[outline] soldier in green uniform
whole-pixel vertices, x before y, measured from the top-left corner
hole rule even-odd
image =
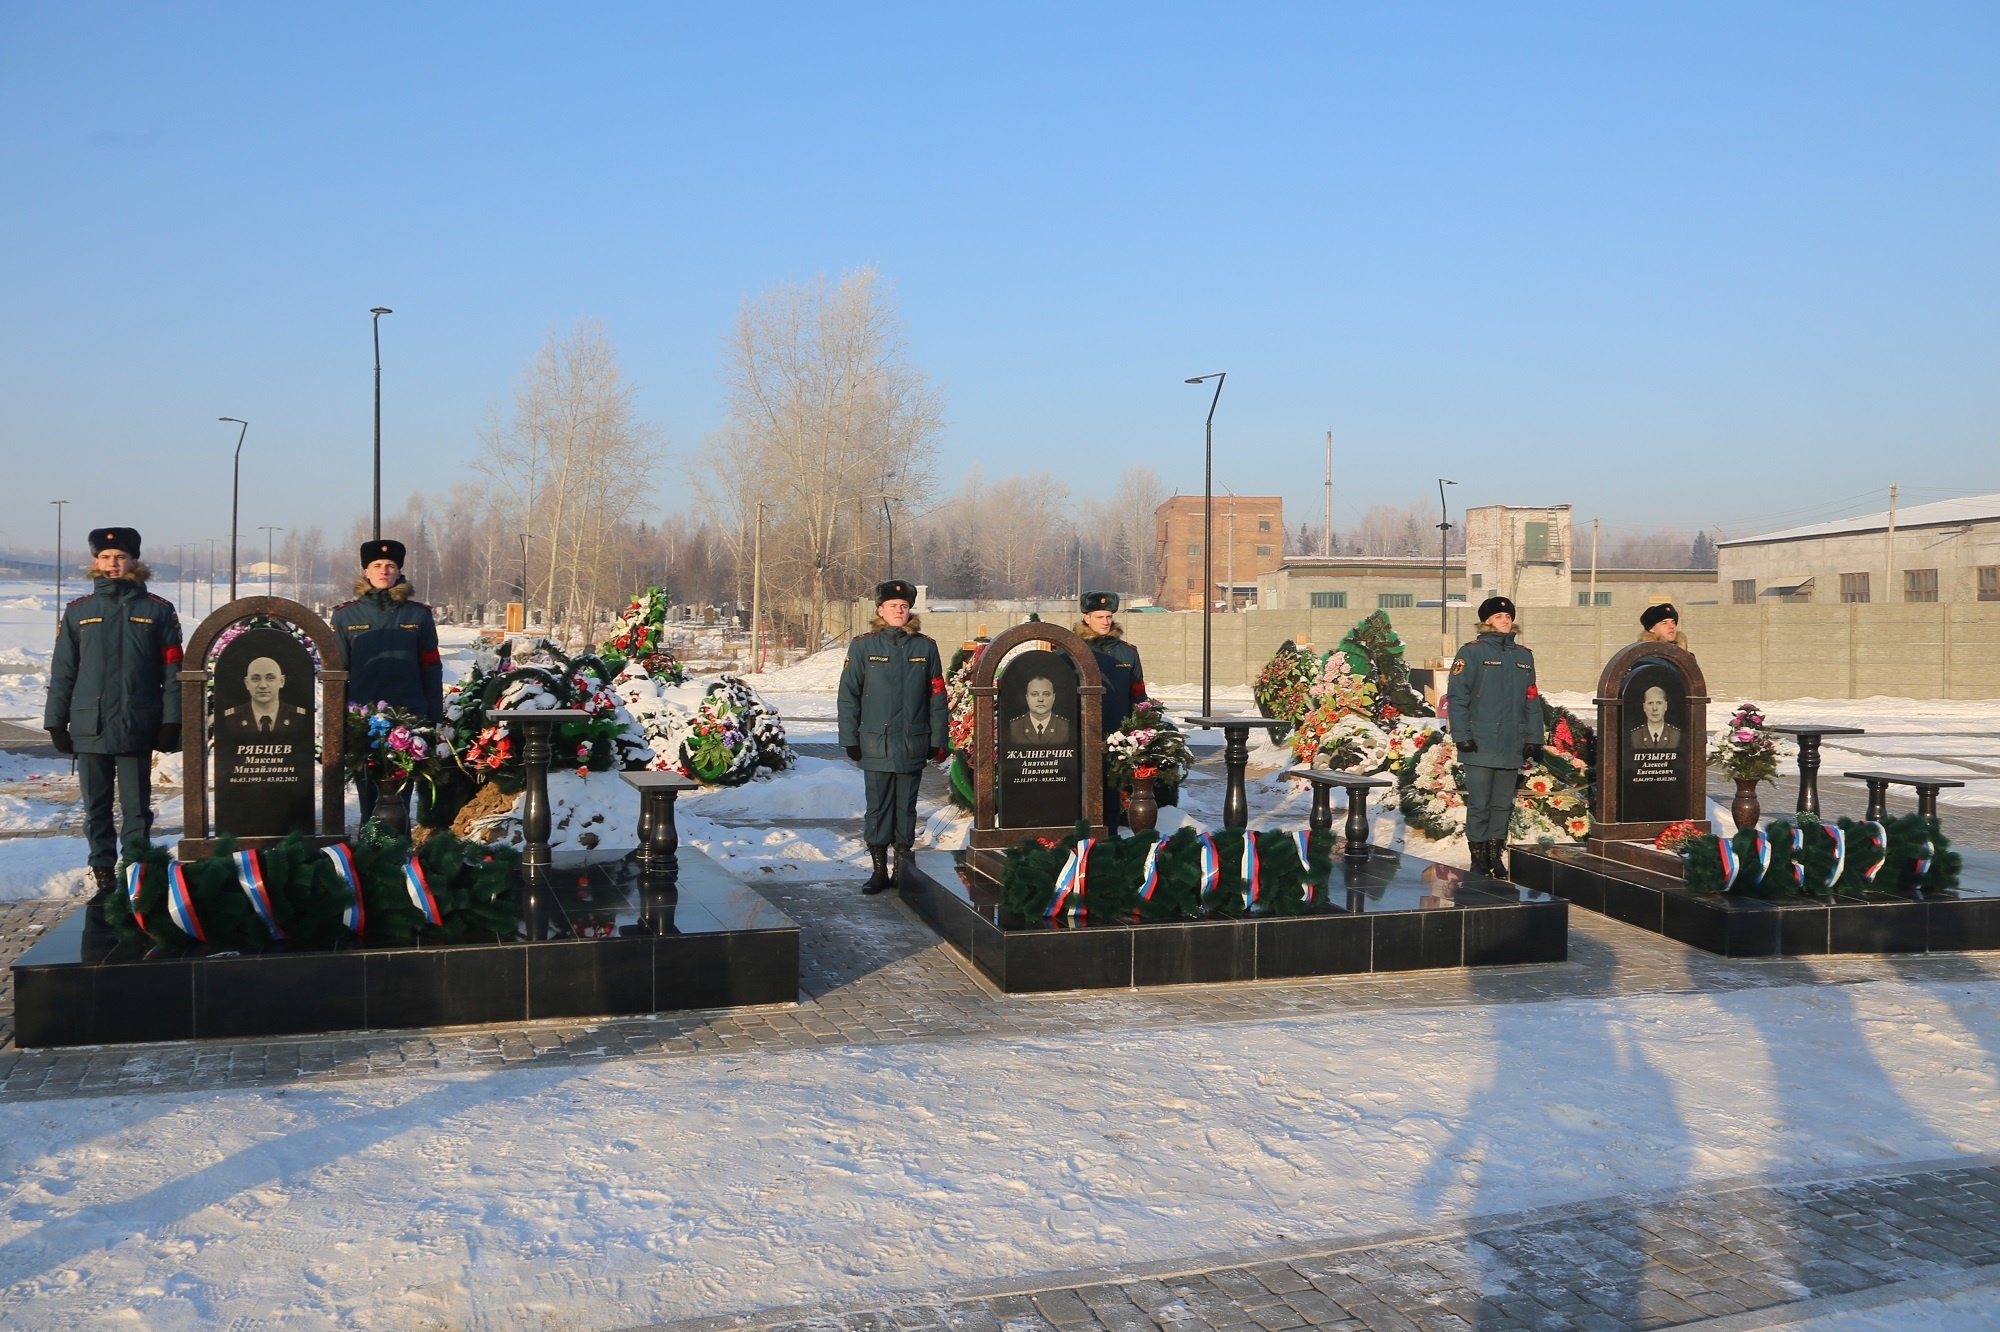
[[[1105,591],[1085,592],[1080,603],[1082,618],[1075,630],[1092,651],[1101,675],[1105,692],[1102,697],[1102,731],[1107,736],[1115,732],[1130,713],[1147,699],[1143,667],[1136,647],[1124,641],[1121,628],[1114,618],[1121,602],[1117,594]],[[1107,778],[1104,805],[1104,819],[1107,831],[1115,831],[1121,824],[1120,792],[1112,787]]]
[[[905,580],[891,580],[877,586],[877,612],[869,633],[852,638],[841,678],[837,710],[840,744],[864,772],[867,799],[865,833],[874,868],[862,892],[875,895],[898,882],[914,843],[916,802],[923,768],[928,761],[943,761],[949,754],[949,712],[941,657],[936,642],[918,631],[919,621],[912,613],[916,589]],[[892,844],[898,853],[893,876],[887,862]]]
[[[1491,596],[1480,604],[1479,637],[1458,649],[1449,675],[1447,721],[1466,778],[1467,835],[1474,872],[1506,879],[1505,850],[1521,763],[1540,750],[1546,740],[1532,651],[1515,641],[1513,603],[1504,596]]]
[[[174,605],[146,589],[150,571],[140,560],[140,534],[133,528],[109,527],[91,531],[93,592],[71,602],[62,613],[54,652],[43,723],[59,753],[75,755],[85,810],[89,864],[96,902],[111,894],[116,884],[115,870],[120,844],[150,835],[152,819],[150,784],[151,754],[180,748],[182,708],[177,672],[183,654],[181,629]],[[123,818],[114,838],[114,785]]]
[[[354,584],[355,598],[334,608],[330,624],[340,644],[343,666],[348,670],[347,699],[350,704],[370,705],[383,701],[437,723],[443,720],[442,664],[436,624],[430,607],[414,599],[414,590],[401,572],[407,550],[401,541],[377,539],[360,545],[361,574]],[[375,784],[364,775],[356,780],[362,819],[372,814],[377,792]]]

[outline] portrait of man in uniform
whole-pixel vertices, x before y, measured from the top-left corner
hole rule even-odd
[[[1629,749],[1638,750],[1679,749],[1681,742],[1680,729],[1665,722],[1668,704],[1667,692],[1659,686],[1652,686],[1645,691],[1642,702],[1643,723],[1631,729],[1628,734]]]
[[[278,662],[269,656],[258,656],[249,663],[243,679],[247,700],[222,709],[221,729],[232,738],[247,739],[263,736],[296,737],[310,735],[311,719],[306,708],[283,703],[282,695],[286,677]]]
[[[1027,683],[1023,696],[1029,711],[1012,719],[1007,726],[1007,738],[1010,748],[1032,748],[1064,745],[1071,741],[1071,722],[1054,711],[1056,688],[1054,682],[1046,676],[1036,676]]]

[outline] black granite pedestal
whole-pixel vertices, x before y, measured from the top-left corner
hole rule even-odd
[[[1733,957],[1810,956],[1849,953],[1921,953],[2000,949],[2000,854],[1965,849],[1961,890],[1952,898],[1894,891],[1826,900],[1781,893],[1766,895],[1690,893],[1679,875],[1593,853],[1584,847],[1516,847],[1510,852],[1513,878],[1521,886],[1560,896],[1583,908],[1715,954]]]
[[[175,955],[116,939],[93,909],[82,905],[14,963],[16,1042],[27,1047],[268,1036],[642,1014],[687,1009],[796,1002],[799,971],[798,925],[697,850],[681,847],[675,880],[644,875],[638,857],[590,862],[556,857],[523,894],[518,934],[444,943],[367,944],[317,951],[277,948],[255,956],[220,954],[197,948]]]
[[[1034,922],[1002,911],[1000,885],[966,865],[962,853],[920,851],[901,882],[901,896],[933,929],[1003,992],[1022,993],[1258,980],[1566,961],[1568,904],[1545,893],[1469,875],[1465,872],[1375,848],[1367,858],[1343,857],[1333,869],[1329,898],[1306,914],[1156,923],[1091,919],[1084,924]]]

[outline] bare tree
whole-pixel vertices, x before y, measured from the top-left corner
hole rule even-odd
[[[935,439],[942,426],[940,398],[907,361],[899,322],[885,284],[871,266],[843,275],[838,283],[782,284],[744,303],[728,346],[729,424],[711,440],[700,493],[707,513],[725,532],[734,532],[738,567],[745,565],[742,541],[754,522],[756,500],[767,502],[763,548],[766,577],[774,592],[803,620],[810,642],[819,642],[828,597],[852,595],[865,578],[865,558],[873,553],[881,495],[892,494],[916,508],[934,484]]]

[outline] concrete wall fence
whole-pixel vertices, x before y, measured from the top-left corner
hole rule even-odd
[[[1783,604],[1684,607],[1682,624],[1717,699],[1860,698],[1875,696],[1967,700],[2000,698],[2000,603],[1944,602],[1929,604]],[[1633,608],[1528,607],[1522,609],[1521,640],[1536,651],[1540,684],[1550,690],[1593,691],[1603,661],[1638,635]],[[1248,685],[1281,642],[1304,635],[1317,646],[1330,649],[1369,610],[1263,610],[1213,616],[1213,678],[1216,685]],[[1142,655],[1149,680],[1161,684],[1198,683],[1201,677],[1201,616],[1194,612],[1122,614],[1119,622]],[[1454,605],[1449,632],[1441,635],[1438,608],[1389,611],[1414,666],[1470,638],[1476,625],[1474,611]],[[949,654],[983,625],[991,636],[1027,617],[1020,614],[975,611],[926,614],[923,626]],[[856,612],[854,631],[864,629],[870,608]],[[1053,621],[1071,628],[1077,617],[1067,616]]]

